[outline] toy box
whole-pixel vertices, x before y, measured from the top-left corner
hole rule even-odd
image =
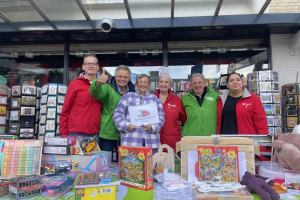
[[[119,146],[119,176],[121,184],[124,185],[147,191],[153,189],[153,170],[152,151],[152,147],[135,147]]]
[[[10,179],[9,188],[9,196],[12,198],[18,198],[16,199],[23,198],[32,196],[36,196],[40,194],[41,194],[43,186],[42,181],[42,177],[37,175],[28,175],[30,176],[25,176],[13,178]]]
[[[7,195],[9,192],[9,181],[5,180],[1,180],[0,183],[0,197]]]
[[[119,184],[117,183],[113,183],[115,184],[110,184],[103,186],[91,185],[75,186],[75,200],[97,200],[101,199],[106,200],[117,200],[116,193],[116,186]]]
[[[82,168],[93,171],[97,172],[101,171],[104,167],[108,167],[111,163],[111,152],[101,151],[99,152],[95,152],[94,151],[92,155],[83,155],[85,156],[77,155],[63,155],[47,154],[43,154],[42,160],[45,161],[61,161],[78,162],[78,168]]]
[[[251,139],[243,137],[229,137],[213,136],[215,137],[209,136],[186,136],[181,139],[181,141],[176,144],[176,152],[177,152],[181,151],[181,176],[186,179],[188,178],[188,153],[189,151],[193,151],[197,152],[197,146],[201,145],[202,146],[220,145],[221,146],[237,146],[239,152],[245,152],[246,161],[246,165],[247,171],[248,171],[253,174],[255,174],[255,163],[254,148],[254,144],[253,139]]]

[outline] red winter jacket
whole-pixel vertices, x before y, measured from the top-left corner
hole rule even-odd
[[[243,96],[238,102],[236,106],[236,116],[237,120],[238,134],[268,134],[268,127],[266,114],[260,98],[254,94],[250,93],[247,89],[248,88],[244,88],[244,91]],[[217,124],[218,122],[217,134],[221,134],[220,133],[222,118],[222,110],[227,98],[229,92],[227,89],[221,96],[220,94],[220,98],[218,102],[218,115]]]
[[[169,90],[169,94],[168,97],[163,105],[163,107],[165,114],[165,122],[160,132],[160,140],[161,144],[166,144],[173,148],[175,151],[176,143],[181,140],[181,136],[180,123],[184,124],[186,120],[186,115],[182,102],[180,98],[173,94],[171,90]],[[156,90],[154,94],[158,99],[159,97],[159,90]]]
[[[69,133],[90,134],[99,134],[100,126],[100,113],[102,108],[102,104],[97,100],[89,94],[90,83],[88,79],[86,79],[82,74],[77,77],[77,79],[71,82],[68,87],[64,103],[60,117],[60,121],[59,130],[60,134],[65,136]]]

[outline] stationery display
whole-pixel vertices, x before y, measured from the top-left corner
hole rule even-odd
[[[0,85],[0,135],[2,135],[6,133],[6,126],[8,118],[7,117],[7,111],[8,97],[8,93],[9,89],[8,86],[4,85]]]
[[[284,132],[292,132],[294,127],[298,124],[300,123],[300,84],[293,83],[289,83],[282,86],[282,92],[283,98],[282,107],[283,105],[282,114],[283,118],[282,123]]]
[[[41,90],[42,96],[41,95],[40,106],[39,136],[46,137],[44,138],[53,137],[59,135],[59,117],[62,110],[66,92],[67,90],[67,86],[60,84],[52,83],[48,83],[43,86]]]

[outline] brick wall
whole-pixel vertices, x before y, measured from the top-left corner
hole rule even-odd
[[[300,11],[300,0],[272,0],[269,6],[269,13],[299,13]]]
[[[298,70],[298,84],[300,81],[300,48],[297,49],[297,55],[293,56],[292,57],[290,53],[289,42],[290,38],[294,35],[288,34],[273,34],[270,36],[271,48],[271,55],[273,71],[274,70],[279,72],[279,85],[283,85],[287,83],[295,83],[296,81],[296,76]]]

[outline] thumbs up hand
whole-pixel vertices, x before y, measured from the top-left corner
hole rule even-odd
[[[98,87],[101,83],[104,84],[107,82],[108,78],[108,76],[104,73],[106,73],[104,68],[102,68],[102,73],[100,77],[98,79],[96,83],[96,84]]]

